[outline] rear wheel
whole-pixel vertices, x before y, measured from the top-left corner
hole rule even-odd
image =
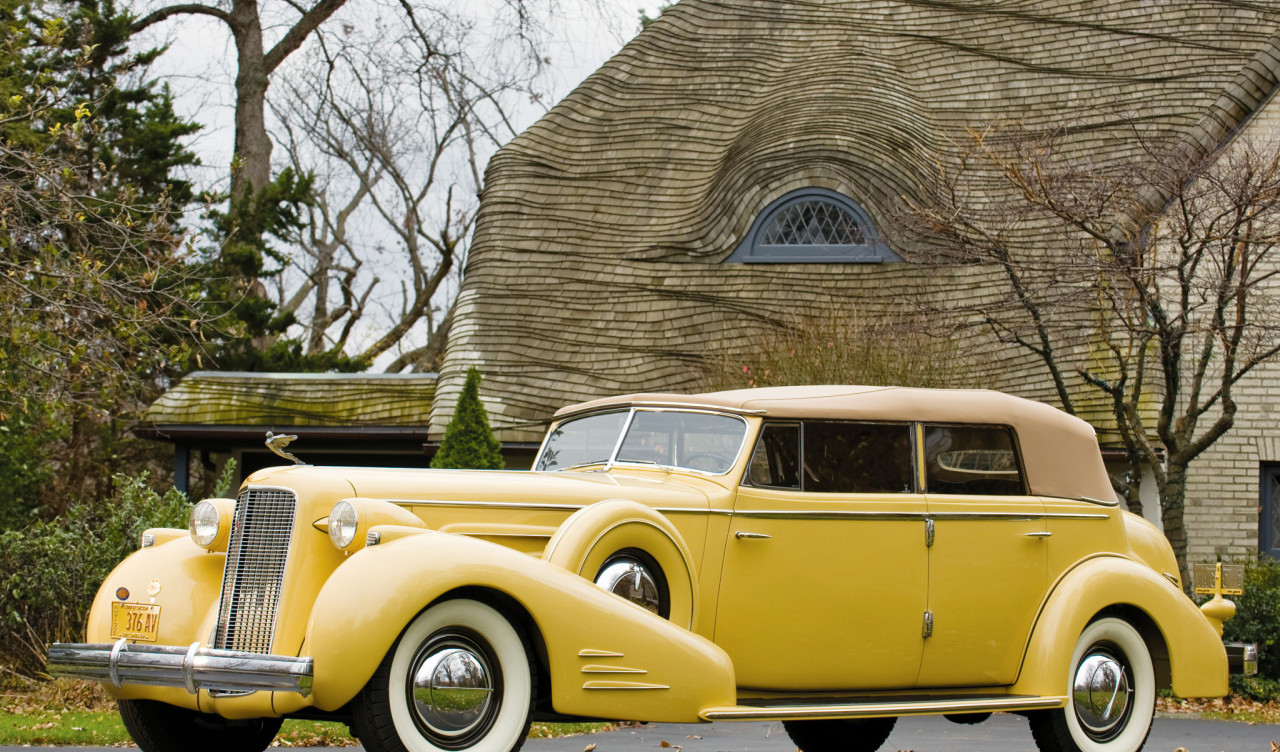
[[[527,646],[517,629],[498,611],[478,601],[461,599],[442,602],[424,611],[405,630],[353,704],[352,728],[368,752],[438,752],[444,750],[479,752],[515,752],[523,743],[529,728],[533,697],[533,668]]]
[[[154,701],[140,700],[119,700],[118,705],[122,721],[130,735],[143,752],[259,752],[267,748],[278,732],[282,722],[281,718],[266,718],[246,720],[231,720]]]
[[[879,718],[796,721],[784,721],[783,726],[792,740],[802,752],[873,752],[881,747],[889,736],[896,722],[896,717]]]
[[[1028,713],[1033,736],[1041,752],[1136,752],[1142,748],[1149,734],[1155,706],[1155,686],[1153,665],[1146,645],[1141,636],[1129,623],[1117,618],[1103,618],[1090,623],[1079,637],[1072,658],[1067,707],[1057,710]]]

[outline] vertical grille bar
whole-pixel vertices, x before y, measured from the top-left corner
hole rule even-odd
[[[251,489],[242,492],[237,501],[224,572],[222,593],[214,644],[216,648],[261,653],[270,653],[296,509],[296,498],[292,491],[276,489]]]

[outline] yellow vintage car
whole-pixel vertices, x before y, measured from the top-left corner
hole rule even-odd
[[[264,749],[286,717],[341,719],[369,750],[508,752],[520,748],[532,719],[625,719],[651,721],[779,720],[803,752],[875,750],[901,715],[934,714],[972,723],[997,710],[1025,714],[1040,750],[1134,752],[1148,737],[1158,688],[1194,698],[1227,693],[1227,661],[1219,633],[1222,615],[1210,619],[1185,595],[1171,548],[1153,525],[1118,508],[1091,426],[1048,406],[994,392],[831,386],[770,388],[694,395],[634,394],[567,407],[557,413],[531,471],[377,470],[296,465],[265,470],[249,476],[236,499],[208,499],[192,508],[190,530],[154,529],[103,584],[90,616],[86,643],[52,646],[49,673],[101,681],[117,699],[126,727],[146,752]]]

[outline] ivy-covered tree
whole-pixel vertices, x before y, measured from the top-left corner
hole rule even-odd
[[[10,482],[0,492],[0,517],[37,510],[56,511],[74,498],[104,496],[111,470],[124,464],[140,465],[133,446],[122,440],[128,420],[171,377],[181,371],[207,323],[197,303],[203,284],[190,263],[180,220],[193,191],[178,171],[197,162],[182,141],[198,127],[175,116],[168,91],[147,78],[146,66],[158,51],[132,52],[126,45],[128,18],[107,0],[85,0],[77,3],[0,3],[0,264],[0,455],[6,468],[38,467],[48,483]]]
[[[486,412],[479,398],[480,372],[476,367],[470,367],[453,416],[448,425],[440,449],[432,459],[431,468],[502,469],[505,464],[500,451],[500,443],[492,434]]]

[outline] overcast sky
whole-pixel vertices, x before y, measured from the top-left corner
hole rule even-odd
[[[170,48],[151,71],[169,84],[175,95],[178,113],[203,125],[191,144],[203,163],[191,176],[199,189],[226,190],[233,138],[235,51],[226,25],[207,16],[177,16],[149,29],[140,41],[145,46],[168,44]],[[553,14],[544,23],[547,33],[543,48],[550,61],[542,88],[547,93],[540,103],[530,103],[514,116],[516,131],[525,129],[638,33],[641,10],[654,16],[659,3],[642,0],[529,0],[537,12],[554,6]],[[385,281],[370,302],[376,313],[361,321],[351,339],[358,346],[380,336],[403,305],[396,277],[409,271],[394,253],[388,253],[367,265],[361,275],[376,273]],[[372,24],[377,13],[400,22],[397,0],[350,0],[323,28],[340,31],[343,24]],[[269,48],[286,31],[283,24],[270,28],[270,10],[280,4],[260,0],[266,28],[265,46]],[[457,7],[460,13],[476,16],[487,3],[503,3],[509,0],[437,0]],[[425,322],[407,335],[400,346],[406,351],[425,343]],[[380,245],[376,220],[360,230],[365,240]],[[444,305],[456,294],[457,278],[450,280],[437,305]],[[140,15],[166,4],[157,0],[145,0],[133,10]],[[305,61],[305,48],[294,53],[277,74],[287,74],[287,65]],[[373,371],[381,370],[398,354],[392,350],[375,361]],[[274,157],[276,170],[283,166],[284,150],[277,147]]]

